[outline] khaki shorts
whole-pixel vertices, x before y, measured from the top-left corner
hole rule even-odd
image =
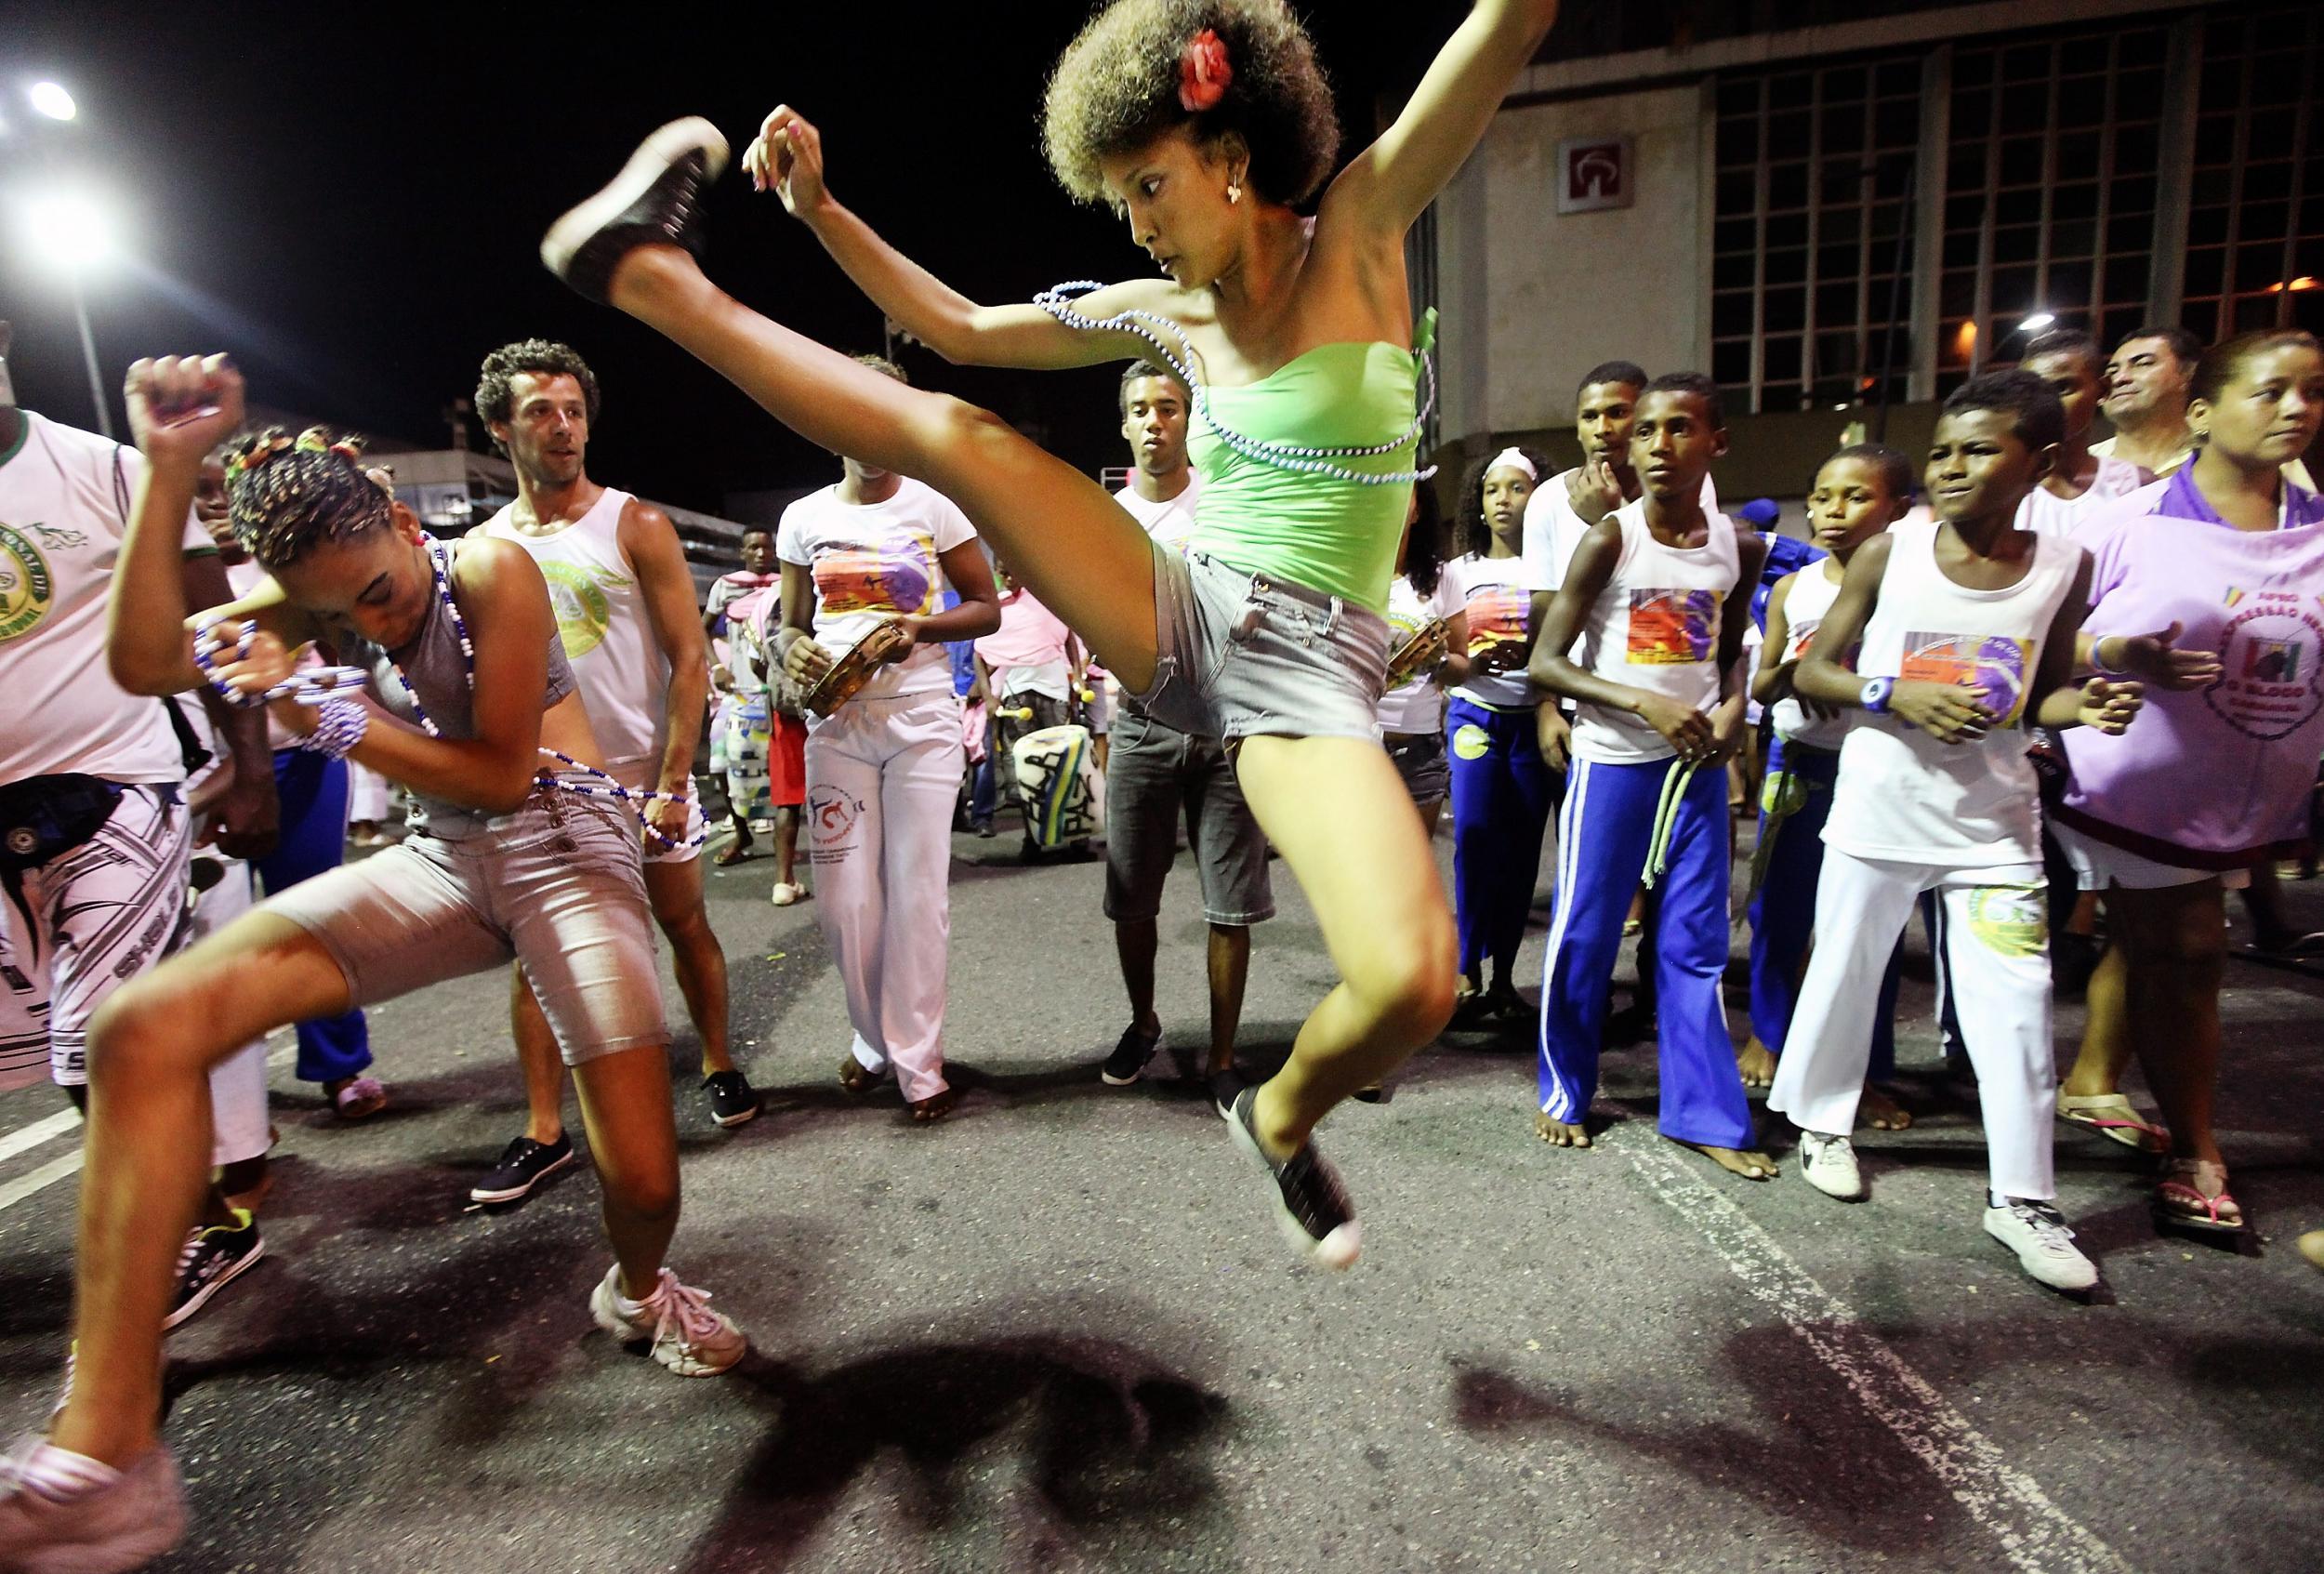
[[[342,866],[268,898],[257,910],[284,917],[313,934],[340,966],[356,1007],[376,1003],[446,979],[521,962],[568,1065],[667,1039],[636,818],[618,802],[539,784],[518,811],[491,819],[475,834],[449,840],[421,833],[361,861]]]

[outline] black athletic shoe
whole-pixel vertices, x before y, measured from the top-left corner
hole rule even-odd
[[[1134,1024],[1126,1029],[1103,1065],[1101,1075],[1103,1082],[1110,1086],[1128,1086],[1137,1081],[1158,1046],[1160,1036],[1158,1032],[1152,1035],[1142,1034]]]
[[[218,1290],[264,1257],[264,1244],[255,1218],[247,1210],[236,1210],[236,1223],[197,1228],[190,1233],[180,1255],[177,1296],[163,1323],[164,1330],[173,1329],[194,1316]]]
[[[1353,1207],[1333,1168],[1317,1153],[1312,1141],[1289,1159],[1279,1163],[1268,1157],[1259,1143],[1253,1123],[1257,1088],[1241,1090],[1225,1118],[1235,1146],[1268,1173],[1276,1184],[1278,1223],[1287,1239],[1317,1264],[1339,1271],[1353,1266],[1360,1251],[1360,1234]]]
[[[622,258],[643,245],[678,245],[698,253],[701,244],[695,225],[701,190],[726,167],[730,151],[724,137],[706,119],[689,117],[664,125],[643,141],[613,181],[555,221],[540,245],[544,265],[583,297],[601,304],[607,301],[612,275]]]
[[[469,1191],[472,1201],[492,1204],[512,1202],[523,1197],[550,1174],[574,1162],[575,1157],[569,1132],[561,1133],[556,1143],[545,1144],[523,1135],[512,1140],[504,1150],[498,1164]]]
[[[739,1069],[711,1074],[703,1079],[702,1086],[709,1094],[714,1120],[721,1129],[746,1123],[761,1112],[761,1098]]]

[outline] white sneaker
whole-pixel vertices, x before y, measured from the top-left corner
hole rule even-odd
[[[1820,1192],[1842,1201],[1863,1201],[1868,1195],[1849,1137],[1831,1136],[1802,1130],[1799,1148],[1800,1173]]]
[[[662,1269],[655,1291],[642,1302],[628,1302],[619,1288],[620,1270],[617,1263],[591,1294],[590,1307],[597,1325],[625,1343],[649,1342],[653,1357],[680,1376],[697,1377],[719,1375],[736,1364],[748,1350],[747,1339],[733,1320],[707,1308],[708,1292],[682,1285],[670,1270]]]
[[[1984,1227],[1987,1234],[2013,1250],[2026,1272],[2040,1283],[2062,1291],[2081,1292],[2094,1289],[2100,1278],[2098,1268],[2072,1244],[2075,1236],[2054,1206],[2040,1202],[2013,1199],[2005,1206],[1989,1206],[1985,1210]]]
[[[50,1448],[39,1439],[27,1437],[0,1462],[0,1567],[30,1574],[108,1574],[139,1568],[176,1545],[187,1524],[183,1496],[173,1459],[165,1447],[156,1446],[119,1471]],[[60,1462],[68,1475],[86,1481],[85,1488],[61,1497],[43,1488],[42,1478],[54,1476]]]

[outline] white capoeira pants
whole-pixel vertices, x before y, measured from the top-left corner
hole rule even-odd
[[[244,1045],[209,1072],[215,1166],[222,1166],[264,1155],[271,1145],[267,1077],[268,1046],[262,1037]],[[246,861],[223,856],[214,848],[201,849],[193,855],[196,865],[206,859],[223,865],[220,878],[194,899],[186,944],[190,946],[221,931],[254,906],[253,875]]]
[[[1814,951],[1767,1104],[1803,1130],[1836,1136],[1851,1132],[1869,1056],[1873,1024],[1890,956],[1921,892],[1935,890],[1945,909],[1946,946],[1963,1037],[1976,1073],[1993,1191],[2033,1201],[2053,1198],[2053,1127],[2055,1091],[2044,872],[2036,865],[1966,869],[1861,859],[1828,846],[1817,888]]]
[[[947,688],[939,692],[850,702],[829,717],[812,721],[805,752],[810,862],[816,869],[818,918],[844,985],[857,1062],[878,1075],[893,1069],[905,1100],[921,1101],[946,1090],[941,1041],[949,946],[948,885],[952,813],[964,765],[959,702]]]

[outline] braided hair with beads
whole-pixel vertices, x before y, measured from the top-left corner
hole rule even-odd
[[[361,445],[350,438],[335,440],[324,428],[311,428],[295,438],[279,426],[234,442],[225,458],[231,521],[238,540],[260,565],[271,570],[293,562],[318,541],[350,539],[390,525],[392,517],[391,497],[363,468]]]

